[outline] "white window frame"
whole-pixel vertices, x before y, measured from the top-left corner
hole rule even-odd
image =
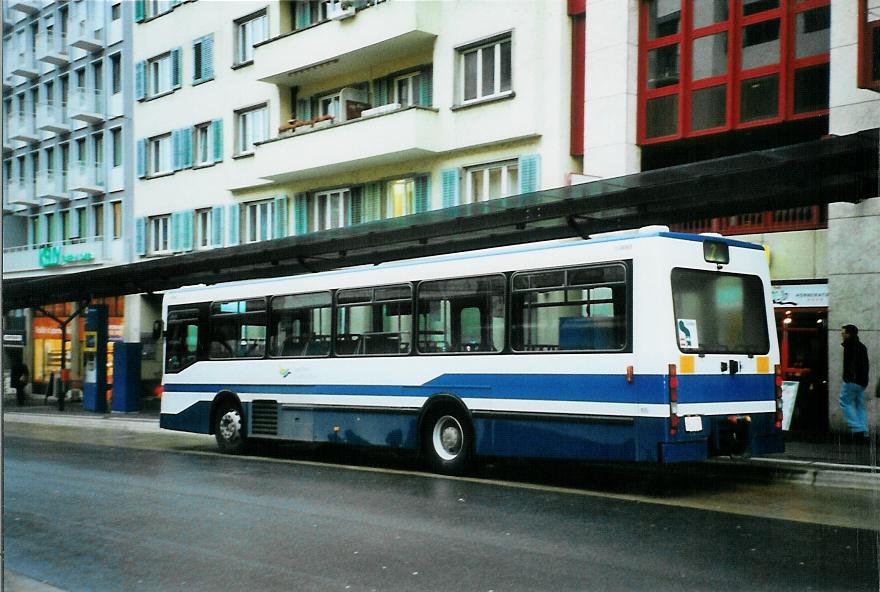
[[[393,82],[394,101],[400,104],[402,108],[405,107],[419,104],[419,97],[413,80],[420,78],[420,72],[416,71],[395,78]],[[400,96],[399,84],[406,81],[406,92],[407,96],[404,98]]]
[[[261,200],[242,204],[241,213],[241,243],[251,243],[272,239],[274,218],[274,205],[272,200]],[[261,224],[265,221],[265,225]]]
[[[460,81],[462,104],[510,95],[513,91],[513,58],[512,35],[506,35],[480,45],[459,49]],[[483,94],[482,83],[483,53],[491,49],[494,53],[494,72],[493,87],[491,92]],[[476,54],[476,96],[468,99],[465,95],[467,78],[466,57],[471,54]],[[510,60],[510,88],[501,90],[501,58],[502,54],[501,47],[505,43],[511,43]]]
[[[211,121],[194,126],[193,135],[193,167],[205,166],[213,163],[213,135],[211,132]]]
[[[518,161],[515,159],[474,166],[466,167],[464,173],[464,179],[465,185],[462,203],[473,203],[482,202],[509,196],[518,193],[518,182],[519,178]],[[491,178],[489,172],[500,168],[501,178],[501,194],[496,196],[490,196],[490,182]],[[478,185],[480,190],[480,195],[474,195]],[[514,170],[516,174],[515,180],[511,178]]]
[[[171,253],[170,242],[170,234],[171,218],[170,214],[150,217],[148,226],[149,232],[149,254],[156,254]]]
[[[194,246],[195,250],[204,250],[212,248],[212,208],[200,209],[195,211],[194,236]]]
[[[316,192],[311,196],[312,206],[309,210],[310,214],[310,226],[314,232],[336,228],[346,227],[348,210],[350,209],[351,193],[349,186],[325,191]],[[334,201],[336,206],[336,214],[334,217]]]
[[[382,214],[383,218],[391,218],[409,215],[415,213],[415,179],[412,177],[390,180],[385,183],[385,197]],[[402,209],[401,213],[394,213],[395,189],[402,186],[404,192],[403,197]]]
[[[145,0],[144,5],[144,13],[146,18],[151,18],[171,11],[173,7],[171,0]]]
[[[263,104],[258,106],[240,110],[235,112],[236,130],[236,154],[240,155],[252,153],[254,150],[254,144],[268,138],[268,104]]]
[[[329,115],[333,117],[336,122],[340,121],[340,93],[337,92],[332,94],[322,96],[318,98],[317,102],[319,115]]]
[[[170,51],[147,60],[146,69],[146,77],[147,97],[155,97],[172,91],[173,87],[171,79],[172,60]]]
[[[156,176],[172,172],[172,157],[171,134],[170,133],[158,136],[149,139],[147,147],[148,176]]]
[[[245,64],[253,61],[254,44],[259,43],[268,39],[268,16],[266,8],[262,10],[235,21],[235,51],[234,62],[236,65]]]

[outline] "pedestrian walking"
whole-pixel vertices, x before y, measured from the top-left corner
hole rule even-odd
[[[15,390],[17,405],[22,406],[25,404],[25,391],[26,387],[29,382],[29,372],[28,367],[20,360],[13,365],[10,376],[10,386]]]
[[[869,365],[867,350],[864,344],[858,339],[858,329],[855,325],[849,324],[841,328],[842,346],[844,351],[843,360],[843,379],[839,396],[839,402],[850,431],[854,439],[858,441],[869,441],[867,418],[864,396],[868,383]]]

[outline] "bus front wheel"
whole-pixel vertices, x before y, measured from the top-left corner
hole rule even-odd
[[[423,445],[431,470],[435,472],[450,475],[462,474],[467,468],[470,458],[473,441],[473,431],[465,414],[455,409],[443,408],[429,413],[424,422]]]
[[[245,451],[246,444],[246,438],[244,432],[244,424],[243,415],[239,406],[228,403],[224,403],[217,410],[215,417],[214,433],[219,448],[222,452],[230,454],[239,454]]]

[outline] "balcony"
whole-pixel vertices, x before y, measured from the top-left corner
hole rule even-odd
[[[49,64],[62,66],[69,63],[69,59],[66,36],[52,31],[47,31],[37,39],[36,55],[38,60]]]
[[[11,139],[30,143],[39,142],[41,139],[41,132],[36,129],[34,122],[34,117],[28,113],[18,113],[12,121]]]
[[[442,142],[439,115],[434,109],[411,107],[405,109],[318,128],[304,127],[258,145],[255,153],[254,172],[259,178],[280,182],[351,172],[366,167],[374,168],[408,159],[430,156],[438,153]]]
[[[57,103],[53,101],[49,101],[44,103],[39,104],[37,113],[38,129],[57,134],[69,133],[71,130],[71,125],[69,120],[66,116],[67,107],[65,103]]]
[[[37,272],[45,273],[46,270],[63,271],[67,269],[99,264],[104,261],[104,240],[101,236],[92,238],[74,239],[42,246],[24,246],[4,248],[3,253],[4,273]]]
[[[84,19],[77,22],[72,23],[72,30],[70,34],[70,45],[88,52],[95,52],[104,49],[103,29],[95,29],[95,22],[88,19]]]
[[[14,25],[16,18],[11,8],[6,2],[2,3],[3,27],[6,29],[10,29]]]
[[[13,55],[12,74],[32,79],[40,77],[40,69],[35,56],[35,52],[30,49],[20,52]]]
[[[383,2],[343,20],[332,20],[310,28],[293,32],[258,45],[255,49],[254,59],[255,77],[261,81],[284,86],[305,85],[316,81],[344,77],[365,70],[369,65],[399,61],[421,51],[430,51],[441,26],[440,13],[443,3],[429,2]]]
[[[27,15],[32,15],[37,14],[40,10],[40,4],[39,0],[14,0],[9,3],[12,10],[19,11]]]
[[[20,179],[17,183],[10,183],[8,188],[9,192],[8,204],[24,206],[37,206],[41,204],[34,194],[34,185],[28,182],[24,179]]]
[[[70,198],[69,193],[65,188],[67,184],[66,177],[66,173],[62,171],[46,170],[38,172],[36,186],[36,197],[43,201],[43,205],[50,205],[56,203],[69,201]]]
[[[103,92],[101,91],[82,88],[78,88],[73,90],[69,107],[70,118],[79,120],[90,124],[101,123],[105,118],[105,112],[103,102]]]
[[[93,195],[100,195],[106,193],[103,165],[98,165],[83,163],[77,163],[74,167],[70,175],[69,189],[73,191],[79,191]]]

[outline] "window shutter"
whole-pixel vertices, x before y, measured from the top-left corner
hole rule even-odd
[[[223,123],[222,119],[216,119],[211,122],[213,145],[213,159],[215,163],[223,160]]]
[[[170,86],[173,88],[179,88],[181,85],[180,56],[181,48],[175,48],[171,50],[171,77]]]
[[[240,241],[240,205],[236,203],[229,205],[228,210],[229,223],[228,226],[228,237],[227,244],[231,246],[239,245]]]
[[[135,99],[140,101],[144,99],[146,95],[146,81],[145,77],[146,71],[146,66],[145,61],[141,60],[136,63],[135,92]]]
[[[193,156],[192,152],[193,144],[193,128],[183,128],[180,130],[181,152],[181,160],[180,164],[181,168],[188,168],[192,167],[193,161]]]
[[[181,236],[182,232],[181,225],[181,215],[178,211],[171,214],[170,227],[170,250],[176,252],[181,250]]]
[[[194,210],[187,210],[181,213],[182,231],[180,249],[186,251],[193,251],[193,234]]]
[[[415,213],[419,213],[427,211],[430,209],[430,175],[421,175],[414,178],[414,207]]]
[[[388,97],[387,78],[380,78],[373,81],[374,99],[374,106],[380,106],[388,104]]]
[[[135,220],[135,247],[136,255],[143,256],[146,254],[146,218],[140,217]]]
[[[288,235],[288,199],[286,195],[279,195],[274,198],[274,215],[273,238],[280,238]]]
[[[459,205],[460,201],[460,192],[459,169],[446,169],[441,172],[441,188],[442,208],[451,207]]]
[[[420,79],[419,105],[429,107],[433,105],[433,96],[432,81],[433,69],[430,64],[422,69]]]
[[[147,147],[147,139],[139,139],[137,143],[137,176],[140,178],[145,178],[147,171],[146,153]]]
[[[204,44],[204,39],[195,39],[192,44],[192,67],[193,83],[201,81],[203,77],[204,64],[203,66],[204,54],[203,50]],[[199,64],[198,59],[200,52],[202,63]]]
[[[360,224],[363,220],[363,187],[359,186],[351,188],[349,219],[349,224],[353,225]]]
[[[202,38],[202,80],[210,79],[213,78],[214,73],[213,64],[213,34],[212,34]]]
[[[311,103],[309,99],[298,99],[297,102],[296,119],[303,121],[311,119]]]
[[[377,182],[367,183],[364,188],[363,209],[363,215],[365,223],[377,220],[381,218],[382,183]]]
[[[172,130],[171,142],[172,146],[172,156],[173,170],[177,171],[182,168],[183,154],[183,136],[180,130]]]
[[[295,229],[295,235],[303,235],[308,233],[308,213],[307,211],[308,193],[298,193],[295,197],[294,211]]]
[[[525,155],[519,158],[518,168],[519,184],[519,191],[521,194],[534,192],[539,190],[540,186],[540,154],[534,154],[532,155]]]
[[[135,21],[139,23],[144,21],[145,16],[144,9],[144,0],[135,0],[134,5]]]
[[[223,220],[224,208],[221,206],[214,206],[211,211],[212,233],[212,246],[217,247],[223,247]]]

